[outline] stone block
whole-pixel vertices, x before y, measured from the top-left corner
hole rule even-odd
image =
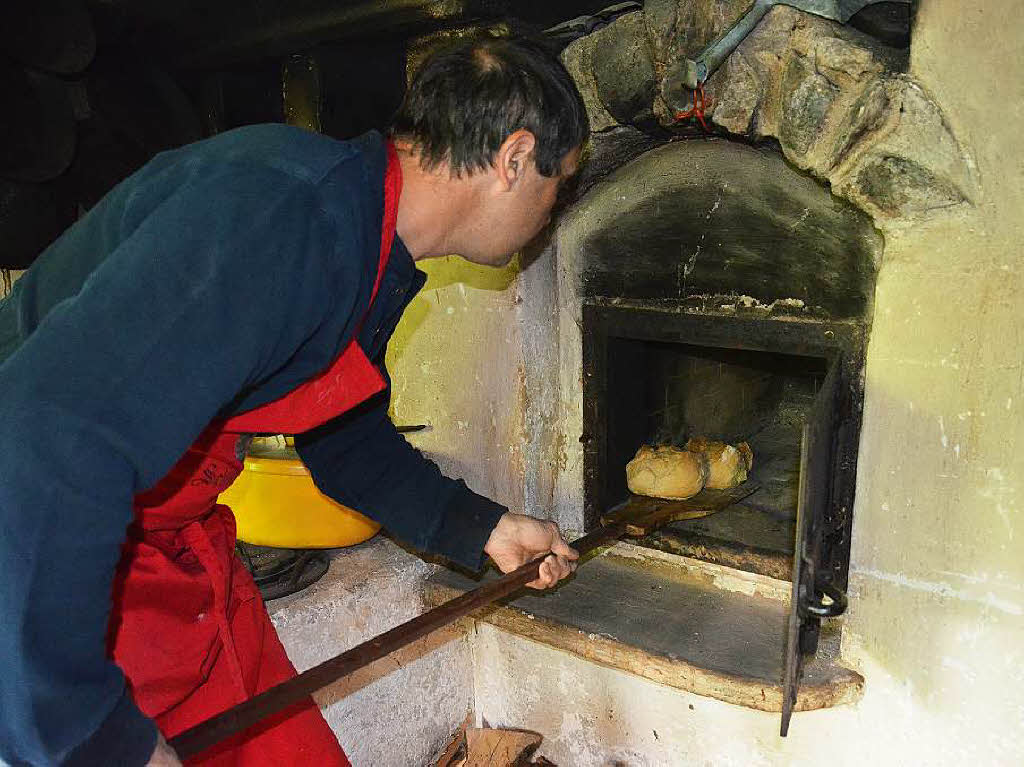
[[[660,64],[667,65],[681,56],[695,56],[727,29],[742,17],[751,4],[749,0],[648,0],[644,4],[644,15],[654,60]]]
[[[773,9],[727,61],[725,66],[708,81],[716,100],[713,122],[735,134],[779,138],[784,152],[790,161],[824,179],[853,140],[859,137],[878,110],[866,109],[861,116],[863,94],[892,62],[867,41],[834,24],[783,6]]]
[[[949,180],[939,178],[928,168],[908,158],[882,154],[877,154],[864,162],[858,170],[856,180],[850,189],[854,196],[862,199],[888,217],[917,213],[936,208],[948,207],[963,202],[964,197]]]
[[[825,77],[816,71],[812,61],[802,56],[794,56],[788,61],[782,81],[783,98],[780,137],[784,151],[802,167],[806,167],[805,157],[811,152],[822,133],[829,112],[840,91]]]
[[[594,80],[600,101],[609,114],[622,124],[642,125],[654,122],[653,103],[657,90],[652,53],[647,40],[642,13],[636,12],[619,17],[611,24],[590,35],[593,40],[590,56]]]
[[[737,51],[726,63],[723,69],[725,86],[715,97],[715,103],[713,107],[713,121],[731,133],[742,135],[750,134],[754,129],[754,117],[761,103],[763,92],[763,86],[757,72],[744,55]]]
[[[324,688],[314,697],[353,763],[389,767],[431,763],[472,707],[473,695],[468,642],[458,629],[442,629]],[[423,612],[422,581],[435,569],[379,535],[366,543],[333,552],[330,570],[322,579],[300,593],[267,603],[269,612],[290,659],[300,672],[312,667]]]
[[[618,122],[607,110],[601,101],[595,81],[591,57],[596,38],[592,34],[571,42],[563,51],[560,58],[575,82],[584,102],[591,131],[597,133],[618,126]]]
[[[833,135],[831,148],[828,152],[830,171],[836,163],[852,157],[858,143],[866,136],[878,130],[884,123],[888,116],[890,106],[889,89],[885,80],[875,80],[847,105],[843,118],[839,120]]]
[[[739,46],[720,69],[708,79],[707,89],[714,99],[713,120],[727,130],[734,132],[729,122],[731,100],[738,94],[743,102],[750,102],[756,93],[757,107],[751,116],[748,132],[740,132],[739,135],[751,135],[758,138],[779,136],[782,111],[781,101],[783,73],[792,54],[794,30],[798,28],[802,14],[784,6],[777,6],[770,11]],[[746,73],[739,61],[745,62],[752,72]],[[748,87],[756,88],[755,94],[746,93]],[[750,74],[755,82],[744,82]],[[740,81],[734,84],[733,77],[739,77]]]
[[[877,45],[831,22],[781,7],[766,18],[761,30],[739,49],[758,63],[763,90],[761,100],[763,114],[755,115],[757,135],[777,137],[788,159],[821,178],[826,178],[855,140],[861,136],[878,112],[877,99],[861,103],[864,94],[892,63]]]
[[[677,33],[677,20],[679,8],[678,0],[645,0],[643,10],[643,15],[653,60],[658,68],[663,68],[666,62],[674,55]]]
[[[681,59],[695,57],[743,16],[751,4],[748,0],[700,0],[696,2],[668,1],[660,0],[655,3],[645,3],[644,15],[658,79],[658,97],[655,104],[655,110],[662,127],[674,126],[676,110],[689,102],[679,83]],[[709,81],[707,91],[713,95],[716,83]]]
[[[939,108],[911,78],[897,75],[887,83],[888,101],[884,122],[863,140],[863,148],[847,161],[830,178],[836,192],[848,198],[883,222],[918,216],[928,211],[954,206],[972,199],[974,186],[963,151],[949,129]]]
[[[816,70],[839,88],[851,90],[859,90],[865,82],[884,72],[885,66],[878,56],[870,49],[859,43],[837,37],[828,36],[820,39],[815,44],[813,53]]]

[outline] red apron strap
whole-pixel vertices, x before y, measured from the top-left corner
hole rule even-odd
[[[393,142],[389,140],[386,142],[387,158],[387,166],[384,183],[384,212],[382,222],[382,228],[380,252],[377,274],[371,295],[370,307],[374,302],[387,264],[396,230],[398,205],[402,186],[402,174],[400,162]]]

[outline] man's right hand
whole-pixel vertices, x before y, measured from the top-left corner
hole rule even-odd
[[[158,733],[158,738],[156,747],[146,766],[147,767],[182,767],[182,763],[175,752],[167,743],[162,734]]]
[[[505,512],[492,531],[484,549],[502,572],[507,573],[526,563],[546,554],[539,568],[539,578],[525,585],[539,590],[549,588],[575,571],[579,554],[566,543],[555,523],[520,514]]]

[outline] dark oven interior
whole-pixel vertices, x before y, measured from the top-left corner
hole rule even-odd
[[[688,438],[702,436],[732,444],[746,441],[755,455],[747,485],[760,487],[752,495],[724,510],[704,518],[674,522],[640,540],[645,545],[788,580],[791,576],[802,467],[801,440],[804,427],[812,416],[830,368],[838,368],[840,381],[828,463],[829,500],[820,512],[825,518],[827,569],[845,584],[860,402],[859,387],[860,335],[855,325],[683,314],[654,308],[591,305],[584,308],[584,361],[585,505],[588,522],[630,498],[624,469],[642,444],[686,445]]]

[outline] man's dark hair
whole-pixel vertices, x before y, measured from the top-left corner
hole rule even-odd
[[[539,174],[550,177],[560,172],[560,161],[572,149],[584,143],[590,132],[583,100],[561,60],[542,42],[524,38],[492,37],[462,42],[431,55],[416,73],[391,128],[391,134],[411,140],[419,150],[424,167],[434,168],[446,160],[455,176],[489,168],[504,140],[518,129],[529,130],[536,138],[535,161]]]

